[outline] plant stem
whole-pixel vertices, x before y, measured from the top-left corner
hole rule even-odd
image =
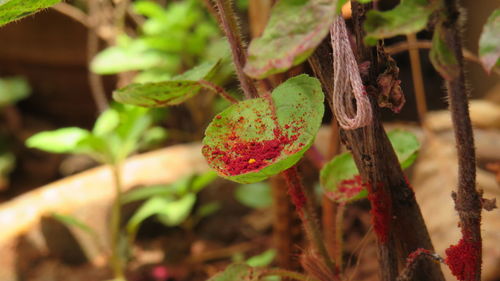
[[[113,203],[112,209],[111,220],[111,242],[112,254],[111,259],[112,267],[115,279],[123,279],[125,278],[122,260],[120,254],[120,236],[121,214],[121,192],[122,188],[121,175],[121,163],[115,163],[111,166],[114,181],[115,195],[115,199]]]
[[[352,16],[357,46],[357,58],[358,62],[370,61],[370,72],[364,83],[369,93],[372,106],[372,124],[361,129],[343,131],[346,146],[351,150],[358,169],[364,181],[374,187],[370,190],[372,207],[379,207],[372,210],[378,241],[378,246],[381,281],[394,281],[398,275],[398,264],[403,264],[408,255],[418,248],[423,248],[434,251],[427,229],[412,189],[406,180],[393,149],[383,128],[377,103],[377,79],[379,74],[383,73],[384,69],[380,69],[379,59],[377,49],[368,47],[363,44],[364,31],[362,27],[366,12],[371,6],[352,1]],[[309,60],[310,65],[324,87],[330,108],[332,108],[333,76],[331,47],[327,42],[320,45]],[[412,280],[425,281],[444,281],[444,277],[438,264],[428,261],[424,261],[419,264],[419,269]],[[379,222],[387,222],[381,226]],[[386,206],[386,210],[380,207]]]
[[[198,81],[198,82],[201,86],[218,94],[223,98],[230,102],[234,104],[239,102],[238,101],[238,100],[233,97],[226,92],[223,88],[215,84],[208,81],[202,80]]]
[[[319,280],[313,278],[296,272],[280,269],[271,269],[267,270],[259,276],[265,277],[263,276],[275,276],[286,277],[301,281],[317,281]]]
[[[465,84],[464,63],[462,52],[462,40],[458,23],[460,15],[456,0],[445,0],[445,13],[447,17],[442,24],[444,32],[445,43],[452,51],[457,63],[455,66],[458,70],[458,74],[446,81],[446,85],[450,104],[450,108],[454,129],[458,158],[458,192],[454,193],[455,207],[459,216],[462,233],[462,239],[458,245],[450,247],[447,251],[448,259],[453,259],[458,261],[468,267],[468,269],[460,269],[465,281],[479,281],[481,277],[482,249],[482,242],[480,229],[482,204],[481,203],[481,196],[476,189],[476,161],[474,143],[474,137],[469,113],[467,92]],[[451,253],[454,249],[458,251],[467,250],[466,257],[461,255],[452,257]],[[456,274],[449,262],[452,273]],[[461,248],[467,246],[467,249]]]
[[[424,82],[423,82],[419,51],[417,47],[413,47],[417,41],[416,34],[412,33],[412,34],[407,35],[407,40],[410,47],[409,50],[413,84],[415,93],[417,108],[418,113],[421,124],[423,124],[425,120],[425,116],[427,111],[426,98],[424,87]]]
[[[315,210],[312,191],[306,188],[303,184],[298,174],[297,167],[295,166],[290,168],[282,173],[288,185],[288,191],[292,201],[295,206],[300,218],[303,222],[308,238],[312,243],[315,249],[321,257],[326,266],[334,273],[336,273],[335,265],[331,259],[324,243],[320,228],[317,222],[317,216]]]
[[[232,7],[232,1],[228,0],[215,0],[215,2],[219,16],[219,22],[229,42],[237,75],[246,98],[248,99],[257,97],[258,93],[252,80],[244,73],[243,68],[246,62],[246,57],[245,50],[235,14]]]
[[[99,40],[97,32],[98,22],[98,15],[99,5],[97,0],[89,0],[88,4],[89,14],[88,18],[89,26],[87,30],[87,59],[89,67],[88,74],[89,83],[91,88],[91,93],[98,110],[101,113],[108,108],[108,103],[104,88],[103,82],[101,76],[94,73],[90,70],[90,63],[99,50]]]

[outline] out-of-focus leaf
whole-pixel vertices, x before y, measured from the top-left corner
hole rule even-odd
[[[61,1],[59,0],[0,0],[0,26],[8,23],[22,18],[38,11],[49,7]]]
[[[12,153],[6,152],[2,153],[1,151],[0,154],[0,190],[2,190],[7,187],[8,187],[9,183],[9,180],[8,176],[12,171],[15,167],[15,157]]]
[[[440,73],[443,78],[449,80],[459,75],[458,62],[453,52],[452,46],[448,46],[447,42],[444,38],[445,36],[446,28],[442,24],[438,24],[434,31],[432,42],[432,46],[429,55],[431,62],[436,70]]]
[[[35,148],[46,151],[56,153],[74,153],[78,147],[78,143],[89,135],[91,133],[88,131],[80,128],[74,127],[69,127],[51,131],[41,132],[32,136],[26,141],[26,145],[31,148]]]
[[[214,181],[218,176],[216,172],[212,171],[209,171],[202,174],[195,176],[192,181],[190,191],[194,192],[198,192]]]
[[[196,200],[195,194],[188,194],[177,200],[173,198],[156,196],[149,199],[136,211],[127,224],[127,230],[130,235],[134,237],[141,223],[146,219],[152,216],[156,215],[160,221],[168,226],[175,226],[183,222],[187,218],[191,211]]]
[[[143,41],[136,40],[123,46],[113,46],[101,51],[98,55],[94,57],[91,63],[91,70],[98,74],[114,74],[127,71],[138,70],[142,70],[160,66],[165,67],[172,63],[166,55],[150,48]]]
[[[96,122],[92,131],[92,133],[96,135],[101,136],[105,135],[111,132],[118,126],[120,122],[120,118],[119,114],[115,109],[111,108],[105,111],[100,115],[96,121]]]
[[[70,215],[66,215],[57,213],[53,213],[52,216],[54,218],[65,225],[69,227],[75,227],[80,229],[86,232],[87,234],[92,235],[96,235],[95,231],[89,226],[80,220],[75,217]]]
[[[129,85],[123,88],[116,90],[113,94],[114,99],[120,102],[145,107],[159,107],[179,104],[197,94],[202,87],[199,83],[199,80],[210,80],[217,70],[219,62],[215,63],[207,62],[184,73],[173,78],[172,80],[160,82],[153,82],[141,84],[137,83]]]
[[[388,136],[397,156],[402,168],[405,169],[412,165],[416,159],[420,148],[420,144],[418,140],[415,135],[407,131],[396,129],[388,132]]]
[[[249,266],[249,265],[241,263],[235,263],[228,266],[224,271],[217,274],[208,280],[206,281],[234,281],[238,280],[253,281],[258,281],[259,277],[258,270]]]
[[[149,129],[145,131],[140,143],[139,147],[140,149],[144,149],[148,148],[149,149],[157,147],[163,144],[164,142],[168,137],[168,132],[165,128],[157,126],[155,127],[149,128]]]
[[[481,61],[484,67],[487,71],[491,71],[494,65],[500,65],[500,9],[495,9],[489,17],[484,27],[480,38],[479,45],[479,53]]]
[[[196,199],[196,195],[192,193],[189,193],[177,200],[170,202],[167,207],[163,209],[159,214],[158,212],[158,217],[159,221],[168,226],[175,226],[181,224],[189,215],[195,203]]]
[[[244,69],[249,76],[256,78],[263,78],[275,73],[283,72],[292,67],[299,64],[307,59],[308,57],[321,42],[328,33],[330,25],[333,21],[336,10],[336,1],[332,0],[281,0],[276,3],[271,12],[271,16],[262,36],[253,40],[249,45],[248,54],[248,59]]]
[[[300,75],[287,80],[275,89],[270,98],[258,98],[244,101],[231,106],[215,117],[206,130],[203,142],[204,146],[202,151],[210,166],[218,172],[221,176],[240,183],[251,183],[258,182],[289,168],[299,161],[302,156],[312,144],[321,123],[324,111],[322,88],[318,80],[306,75]]]
[[[364,28],[366,30],[367,34],[365,38],[365,42],[370,45],[375,45],[378,39],[388,38],[399,35],[415,33],[425,28],[427,24],[430,15],[435,11],[439,4],[439,1],[423,0],[402,0],[401,3],[391,10],[387,11],[383,11],[371,10],[367,13]]]
[[[210,203],[204,204],[198,208],[198,209],[196,212],[196,216],[199,218],[203,218],[211,215],[215,213],[221,209],[221,203],[219,202],[212,202]]]
[[[10,77],[8,78],[4,78],[0,79],[0,108],[9,105],[11,105],[22,99],[26,98],[30,94],[31,90],[28,82],[24,78],[18,77]]]
[[[276,256],[276,250],[274,249],[270,249],[260,254],[247,259],[246,263],[250,266],[255,267],[264,267],[269,265],[272,263]]]
[[[246,206],[253,208],[265,208],[271,206],[272,202],[271,190],[269,185],[265,182],[255,183],[242,185],[238,186],[235,191],[235,198],[241,203]]]

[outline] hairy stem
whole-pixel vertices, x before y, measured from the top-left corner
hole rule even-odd
[[[122,188],[121,173],[121,165],[118,163],[116,163],[111,166],[114,181],[115,195],[115,199],[113,203],[111,217],[111,244],[112,252],[111,259],[112,267],[115,279],[124,279],[124,273],[123,262],[120,255],[120,235],[121,213],[121,192]]]
[[[238,100],[233,97],[226,92],[223,88],[215,84],[208,81],[202,80],[200,80],[199,83],[201,86],[218,94],[223,98],[230,102],[234,104],[239,102],[238,101]]]
[[[295,206],[300,218],[303,222],[307,237],[312,243],[315,249],[321,257],[326,266],[335,274],[336,270],[335,265],[331,259],[325,246],[318,222],[315,210],[312,191],[308,189],[303,185],[298,173],[296,165],[282,173],[287,183],[292,202]]]
[[[482,242],[480,229],[481,219],[481,196],[476,189],[476,162],[473,132],[469,113],[467,92],[465,83],[464,64],[462,52],[462,40],[458,24],[459,12],[456,0],[444,0],[446,18],[442,24],[444,32],[445,43],[452,51],[457,63],[458,75],[451,77],[446,82],[457,149],[458,159],[458,191],[454,193],[455,209],[458,211],[462,233],[462,239],[459,244],[451,247],[447,251],[448,257],[447,261],[453,273],[463,281],[479,281],[481,277],[482,249]],[[454,268],[453,263],[458,262],[460,268]]]
[[[236,17],[232,7],[232,1],[228,0],[214,0],[219,14],[219,22],[229,42],[237,75],[246,98],[248,99],[257,97],[258,95],[256,88],[252,80],[244,73],[243,68],[246,62],[246,53]]]

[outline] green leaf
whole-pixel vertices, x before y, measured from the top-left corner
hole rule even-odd
[[[439,4],[439,1],[417,0],[402,0],[401,3],[391,10],[385,11],[370,10],[366,15],[366,20],[364,24],[364,28],[367,34],[365,37],[365,42],[370,45],[375,45],[378,39],[388,38],[394,36],[415,33],[425,28],[427,24],[430,15],[435,11]]]
[[[499,65],[500,63],[500,9],[495,9],[489,17],[483,29],[479,42],[479,53],[481,61],[485,69],[489,72],[495,65]]]
[[[95,73],[104,75],[109,74],[113,74],[128,71],[149,69],[155,67],[160,67],[169,68],[169,64],[177,64],[174,62],[176,58],[150,48],[149,48],[145,42],[138,40],[134,40],[125,44],[106,48],[94,57],[91,63],[91,70]]]
[[[184,222],[191,212],[194,206],[196,199],[196,195],[192,193],[189,193],[177,200],[170,202],[166,208],[162,209],[158,214],[158,218],[161,222],[167,226],[176,226]]]
[[[191,183],[191,186],[190,191],[194,192],[198,192],[200,191],[211,183],[216,179],[218,178],[218,176],[216,172],[212,171],[208,171],[200,175],[195,176]]]
[[[159,107],[179,104],[190,98],[199,92],[202,87],[199,83],[199,80],[210,80],[217,70],[220,62],[214,63],[207,62],[196,67],[168,81],[144,83],[144,84],[137,83],[129,85],[123,88],[116,90],[113,94],[114,99],[120,102],[130,104],[146,107]]]
[[[86,130],[76,127],[69,127],[51,131],[41,132],[32,136],[26,140],[26,145],[30,148],[35,148],[46,151],[54,153],[76,153],[80,141],[87,137],[91,133]]]
[[[250,266],[255,267],[264,267],[269,265],[272,263],[276,256],[276,250],[274,249],[270,249],[260,254],[247,259],[246,263]]]
[[[419,149],[420,149],[420,144],[416,136],[410,132],[398,129],[388,132],[388,136],[391,143],[395,151],[402,168],[405,169],[411,166],[417,158]]]
[[[257,281],[259,278],[259,273],[258,275],[255,269],[246,264],[240,263],[235,263],[228,266],[224,271],[217,274],[211,278],[206,281],[234,281],[238,280],[253,281]]]
[[[294,66],[299,64],[306,60],[313,52],[315,48],[319,45],[327,34],[336,13],[336,1],[332,0],[281,0],[276,3],[271,12],[271,16],[262,36],[253,40],[249,46],[247,63],[244,70],[249,76],[260,79],[275,73],[283,72]]]
[[[235,193],[235,198],[242,204],[251,208],[265,208],[271,206],[272,202],[271,190],[269,184],[263,182],[259,182],[261,183],[256,183],[241,185],[236,188]]]
[[[240,102],[229,107],[221,113],[211,122],[206,130],[202,151],[210,166],[218,172],[220,176],[241,183],[249,183],[258,182],[289,168],[299,161],[302,156],[312,144],[321,123],[324,111],[322,88],[318,80],[306,75],[300,75],[289,79],[274,90],[271,97],[253,99]]]
[[[458,62],[453,52],[453,47],[447,45],[447,40],[445,40],[446,33],[450,32],[446,32],[446,28],[442,24],[438,24],[434,31],[432,42],[432,46],[429,55],[431,62],[436,70],[437,70],[444,79],[449,80],[459,75],[459,71]]]
[[[335,157],[323,167],[320,173],[320,178],[321,186],[325,188],[325,194],[331,199],[336,202],[350,202],[364,198],[367,196],[367,192],[360,180],[357,176],[359,173],[354,160],[350,152],[346,152]]]
[[[335,157],[323,167],[320,173],[320,179],[321,185],[325,190],[325,194],[331,199],[336,202],[350,202],[367,197],[366,185],[362,181],[354,160],[350,152],[346,152]],[[416,137],[412,133],[398,129],[389,132],[388,136],[395,151],[402,168],[408,168],[416,159],[420,145]]]
[[[172,197],[165,197],[155,196],[146,201],[134,214],[130,219],[126,227],[128,232],[131,237],[134,237],[143,221],[152,216],[156,215],[160,221],[168,226],[176,226],[183,222],[189,215],[193,207],[196,200],[195,194],[190,193],[176,200]]]
[[[221,209],[221,203],[219,202],[211,202],[202,205],[198,208],[196,212],[196,216],[199,218],[203,218],[211,215],[215,213]]]
[[[4,25],[8,23],[22,18],[38,11],[49,7],[61,1],[59,0],[0,0],[0,26]]]
[[[57,213],[52,213],[52,217],[65,225],[69,227],[75,227],[80,229],[84,231],[88,234],[94,236],[92,235],[96,235],[95,231],[89,226],[75,217],[70,215],[65,215]]]
[[[120,122],[120,118],[119,114],[115,109],[111,108],[105,111],[100,115],[96,121],[96,122],[92,131],[92,133],[96,135],[101,136],[111,133],[118,126]]]
[[[18,77],[10,77],[8,78],[4,78],[0,79],[0,108],[9,105],[11,105],[22,99],[23,99],[30,95],[31,89],[28,83],[24,78]]]

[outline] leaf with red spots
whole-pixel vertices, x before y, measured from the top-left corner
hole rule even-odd
[[[367,197],[366,185],[362,180],[351,153],[347,152],[335,157],[322,168],[320,175],[321,184],[325,191],[325,195],[335,202],[350,202]],[[409,167],[416,159],[420,145],[417,139],[412,133],[402,130],[396,129],[387,134],[395,151],[399,161],[403,169]]]
[[[214,118],[206,130],[203,142],[203,153],[210,166],[218,172],[221,176],[240,183],[249,183],[258,182],[289,168],[299,161],[302,156],[312,143],[320,126],[324,111],[322,88],[318,80],[306,75],[299,75],[288,80],[276,88],[270,97],[247,100],[231,106]]]
[[[280,0],[273,8],[271,12],[271,16],[262,36],[253,40],[249,46],[248,53],[248,60],[244,70],[249,76],[256,78],[263,78],[275,73],[283,72],[294,66],[299,64],[306,60],[308,57],[321,42],[328,33],[331,24],[336,13],[336,1],[332,0]]]
[[[119,102],[129,104],[145,107],[162,107],[180,104],[181,103],[197,94],[201,90],[202,86],[199,81],[202,80],[210,80],[215,74],[220,65],[220,61],[216,63],[210,62],[202,64],[190,70],[167,81],[158,82],[138,83],[131,84],[127,86],[117,90],[113,94],[113,98]]]

